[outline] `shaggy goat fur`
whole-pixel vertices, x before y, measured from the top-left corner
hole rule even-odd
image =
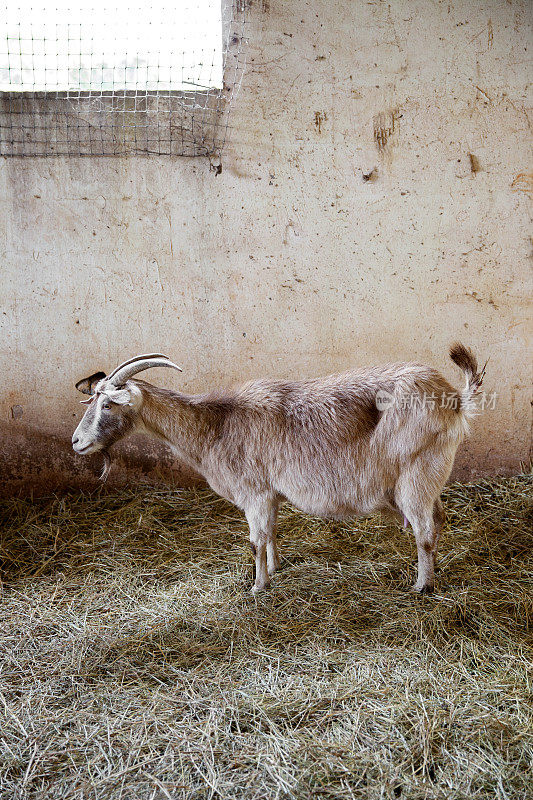
[[[308,514],[336,519],[384,510],[403,515],[413,528],[418,550],[418,578],[414,590],[427,592],[433,588],[435,558],[444,515],[439,497],[451,470],[458,445],[467,431],[467,420],[474,412],[474,397],[483,379],[472,352],[458,343],[451,348],[450,356],[468,378],[462,393],[455,390],[435,369],[412,363],[363,369],[311,380],[295,381],[255,380],[229,391],[190,396],[155,387],[143,381],[120,382],[120,374],[96,382],[92,401],[73,437],[74,450],[81,453],[104,451],[129,432],[142,430],[165,441],[183,461],[200,473],[217,493],[237,505],[246,515],[256,567],[255,592],[268,587],[270,575],[279,567],[275,530],[279,502],[285,500]],[[128,376],[156,363],[139,360],[128,368]],[[93,388],[92,376],[79,383]]]

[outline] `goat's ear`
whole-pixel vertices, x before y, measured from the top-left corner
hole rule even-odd
[[[75,388],[81,392],[88,395],[93,395],[95,390],[96,385],[106,376],[105,372],[99,371],[87,377],[82,379],[75,384]]]

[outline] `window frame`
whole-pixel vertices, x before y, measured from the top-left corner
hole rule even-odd
[[[221,0],[222,16],[222,40],[223,84],[221,89],[189,90],[114,90],[24,91],[0,92],[0,156],[16,157],[162,155],[219,157],[226,139],[230,106],[242,76],[246,0]]]

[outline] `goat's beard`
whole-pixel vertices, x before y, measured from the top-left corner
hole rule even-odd
[[[111,458],[107,450],[103,450],[102,453],[104,461],[103,467],[99,478],[102,482],[106,482],[110,471],[111,465]]]

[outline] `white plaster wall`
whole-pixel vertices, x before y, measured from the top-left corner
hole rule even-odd
[[[156,158],[4,159],[0,162],[1,350],[0,431],[6,489],[84,483],[97,462],[71,457],[68,442],[81,410],[73,382],[96,369],[108,369],[135,353],[162,349],[184,367],[183,376],[154,371],[147,379],[192,392],[261,375],[307,376],[392,360],[419,359],[441,368],[456,385],[463,378],[447,358],[448,344],[456,338],[473,347],[481,360],[490,357],[486,389],[497,392],[496,406],[474,422],[471,440],[461,448],[456,474],[465,477],[517,471],[531,458],[531,192],[533,187],[530,93],[532,6],[524,0],[467,2],[377,2],[253,0],[248,11],[248,68],[233,111],[231,139],[223,156],[222,173],[215,177],[204,160]],[[155,455],[136,448],[123,449],[123,478],[154,474]],[[381,151],[374,136],[374,124],[386,124],[395,113],[394,131]],[[14,420],[12,406],[22,406],[22,417]]]

